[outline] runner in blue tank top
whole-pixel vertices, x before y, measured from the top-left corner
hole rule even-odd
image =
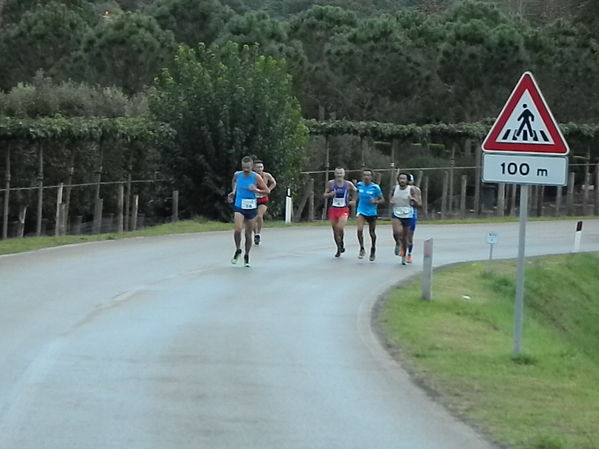
[[[244,258],[245,266],[249,268],[249,255],[252,244],[252,236],[255,225],[255,221],[257,214],[257,198],[256,194],[266,194],[270,193],[265,183],[261,177],[253,171],[253,160],[249,157],[244,157],[241,162],[242,170],[235,173],[232,182],[234,190],[228,196],[229,202],[233,203],[235,228],[234,231],[234,238],[236,249],[231,262],[236,265],[241,254],[241,232],[245,225],[245,253]]]
[[[372,170],[368,169],[364,169],[362,175],[362,181],[357,183],[358,196],[357,219],[357,235],[360,246],[359,259],[364,259],[365,253],[363,232],[366,221],[368,222],[371,241],[370,261],[375,261],[376,243],[376,223],[378,216],[378,205],[384,203],[384,199],[382,191],[378,184],[372,182],[373,174]]]

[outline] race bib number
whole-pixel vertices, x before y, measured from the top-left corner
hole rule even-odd
[[[332,206],[335,207],[344,207],[346,206],[346,202],[345,198],[339,198],[335,197],[334,199],[333,197]]]
[[[394,210],[394,215],[399,218],[412,218],[413,216],[413,211],[412,207],[395,207]]]
[[[257,207],[257,203],[256,199],[242,199],[241,204],[241,208],[245,210],[252,209],[256,209]]]

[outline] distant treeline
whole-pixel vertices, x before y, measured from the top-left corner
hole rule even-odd
[[[559,121],[599,122],[599,11],[594,1],[554,0],[541,1],[463,2],[444,0],[379,0],[367,2],[354,0],[319,2],[304,0],[157,0],[153,1],[5,0],[0,25],[0,89],[7,91],[20,82],[31,82],[40,70],[57,82],[69,80],[103,86],[116,86],[129,95],[143,93],[163,67],[173,67],[176,47],[181,43],[195,48],[200,41],[209,46],[232,41],[244,44],[258,43],[263,54],[287,59],[287,70],[293,77],[293,91],[300,101],[304,117],[380,121],[400,123],[472,122],[494,116],[522,71],[533,70]],[[314,6],[316,2],[338,6]]]

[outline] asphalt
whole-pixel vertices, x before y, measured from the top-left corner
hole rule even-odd
[[[421,391],[380,345],[371,327],[371,312],[377,298],[390,287],[422,270],[422,239],[433,237],[435,265],[487,258],[488,252],[485,236],[488,231],[500,232],[495,256],[505,258],[516,256],[517,224],[421,226],[417,231],[415,264],[403,268],[393,254],[390,228],[380,226],[377,262],[358,261],[354,229],[347,228],[347,254],[335,261],[330,229],[320,227],[264,230],[262,245],[252,251],[252,269],[229,264],[233,249],[231,233],[208,233],[92,243],[0,257],[0,449],[83,449],[276,448],[487,449],[492,446]],[[575,222],[530,222],[526,249],[529,255],[568,253],[573,246]],[[582,249],[599,251],[599,221],[585,223]]]

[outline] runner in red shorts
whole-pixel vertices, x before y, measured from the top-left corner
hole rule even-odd
[[[350,214],[350,210],[349,206],[355,205],[356,192],[356,188],[353,183],[345,180],[345,170],[342,168],[335,168],[335,179],[329,181],[324,194],[325,199],[331,199],[328,212],[328,217],[331,222],[335,242],[337,247],[337,251],[335,257],[339,258],[341,254],[345,252],[344,241],[344,229]]]
[[[261,242],[261,232],[264,220],[264,216],[268,208],[269,199],[268,195],[257,194],[258,213],[257,215],[255,227],[254,244],[258,246]],[[254,160],[254,171],[261,176],[271,193],[277,185],[275,178],[269,173],[264,171],[264,163],[260,160]]]

